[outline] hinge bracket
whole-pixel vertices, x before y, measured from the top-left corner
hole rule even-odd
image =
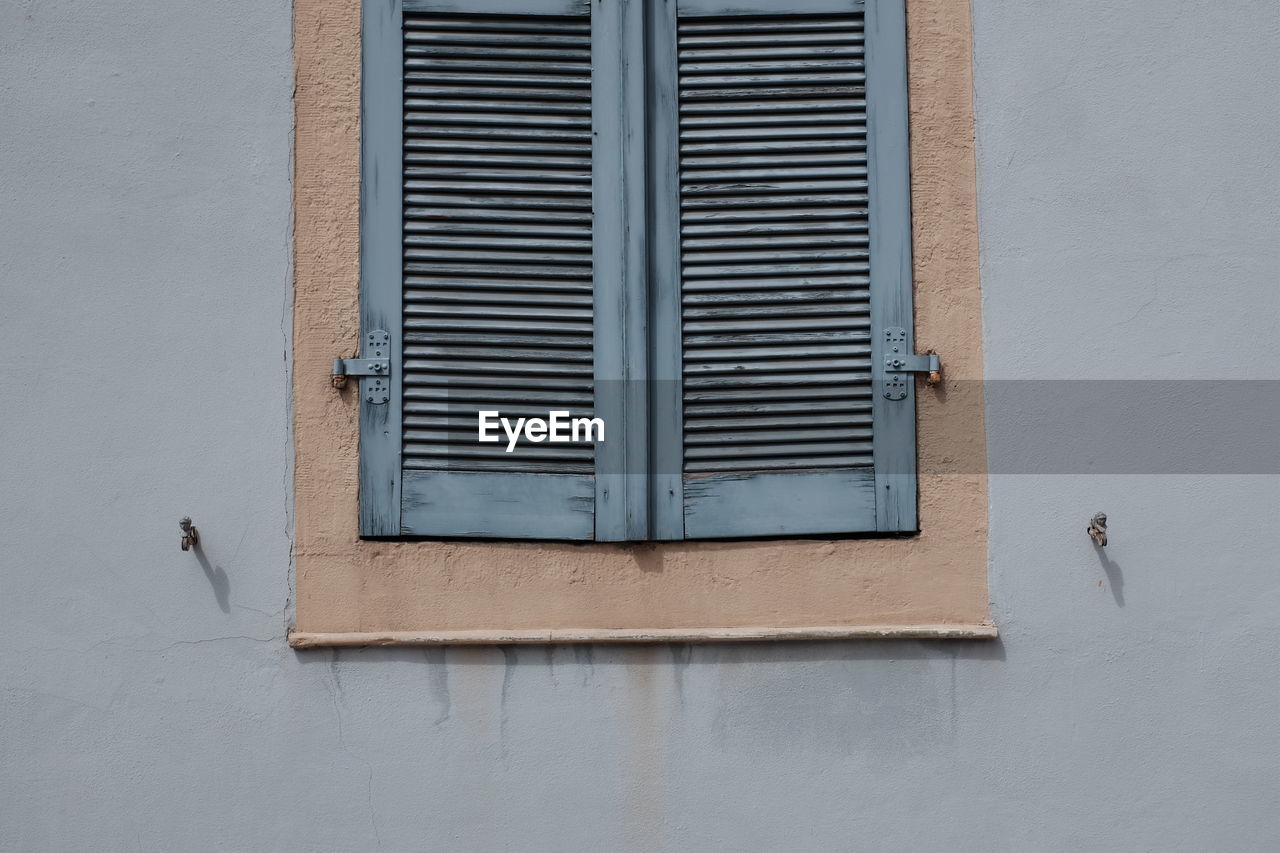
[[[884,364],[886,375],[884,390],[884,396],[890,400],[902,400],[907,397],[909,382],[906,374],[921,373],[927,374],[927,384],[936,385],[941,379],[941,366],[940,357],[934,353],[919,355],[909,352],[907,345],[907,331],[901,327],[889,327],[884,330]]]
[[[390,333],[384,330],[371,330],[363,337],[362,358],[335,359],[333,369],[333,385],[339,389],[345,385],[347,377],[354,376],[360,379],[360,395],[364,402],[376,405],[388,403],[390,398]]]

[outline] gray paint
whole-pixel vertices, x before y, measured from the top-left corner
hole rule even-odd
[[[865,11],[846,0],[839,15],[820,5],[778,3],[771,11],[802,13],[788,21],[752,13],[710,18],[686,15],[691,5],[722,13],[722,0],[686,1],[675,26],[678,49],[681,263],[684,513],[686,538],[904,531],[916,529],[914,399],[887,400],[880,328],[907,324],[912,316],[905,17],[903,0],[875,0]],[[865,404],[870,413],[819,421],[833,411]],[[725,54],[763,36],[774,43],[754,46],[748,59]],[[761,147],[786,140],[792,151],[772,150],[764,167]],[[812,163],[815,151],[840,158],[838,165]],[[837,227],[839,231],[797,232],[796,227]]]
[[[388,400],[384,405],[368,394],[367,380],[361,380],[359,392],[359,530],[360,536],[395,536],[401,533],[403,478],[402,471],[404,371],[402,266],[403,164],[403,55],[400,36],[403,24],[403,7],[400,0],[369,0],[361,6],[361,169],[360,192],[360,338],[362,346],[380,331],[390,334]]]
[[[651,328],[665,330],[648,341],[650,416],[650,466],[648,495],[651,539],[680,540],[686,536],[682,469],[684,421],[682,394],[683,343],[681,324],[681,298],[679,186],[677,0],[655,0],[646,4],[646,29],[647,99],[646,103],[648,218],[645,224],[648,235],[647,271]]]
[[[872,356],[876,523],[878,531],[912,531],[919,528],[917,513],[918,490],[914,383],[907,383],[906,394],[895,400],[886,393],[890,377],[885,369],[890,330],[905,329],[904,352],[914,353],[912,238],[910,195],[910,167],[905,140],[909,140],[905,3],[894,0],[871,0],[865,10],[868,127],[872,336]]]
[[[650,471],[648,424],[650,420],[647,382],[649,371],[645,349],[649,334],[648,292],[642,285],[647,275],[645,216],[646,200],[644,52],[644,11],[640,0],[619,0],[605,3],[597,0],[591,12],[592,60],[593,281],[595,336],[593,343],[595,414],[612,426],[606,441],[596,446],[595,540],[600,541],[647,540],[650,528],[647,480],[631,473]]]
[[[488,59],[477,58],[453,38],[440,39],[441,16],[405,12],[403,24],[364,33],[363,62],[374,69],[404,59],[402,128],[400,79],[390,94],[368,84],[363,91],[365,115],[384,119],[363,127],[366,149],[380,152],[373,174],[401,174],[403,149],[404,208],[398,191],[388,217],[372,225],[385,231],[393,257],[404,257],[377,298],[399,319],[403,302],[404,356],[399,380],[405,405],[403,430],[391,446],[376,440],[361,447],[366,458],[395,453],[395,467],[403,463],[401,501],[394,509],[399,534],[591,540],[596,528],[593,444],[522,443],[516,454],[502,441],[476,443],[478,412],[489,410],[518,419],[512,410],[540,408],[542,420],[552,411],[592,411],[592,335],[591,26],[585,0],[577,0],[577,15],[569,18],[525,16],[519,20],[463,12],[451,25],[477,26],[506,47],[490,46]],[[494,75],[509,80],[541,79],[552,88],[515,106],[494,87]],[[554,58],[524,56],[529,40],[555,43]],[[475,164],[476,151],[506,158],[503,167]],[[559,168],[572,153],[580,156],[571,171]],[[573,236],[568,240],[545,236],[548,227]],[[548,149],[557,156],[554,168],[543,158]],[[367,0],[365,15],[384,0]]]
[[[52,0],[0,4],[0,279],[3,283],[0,536],[0,849],[11,850],[988,850],[1271,850],[1280,846],[1277,632],[1280,487],[1273,476],[1001,476],[992,481],[990,578],[1001,643],[863,642],[756,646],[289,651],[282,640],[290,609],[288,374],[290,8],[282,2],[84,4]],[[1058,4],[978,0],[975,11],[986,347],[992,377],[1273,377],[1280,352],[1280,207],[1277,168],[1280,9],[1271,0]],[[1111,543],[1101,560],[1083,530],[1095,510],[1109,514]],[[180,552],[177,519],[190,513],[201,531],[202,554]]]

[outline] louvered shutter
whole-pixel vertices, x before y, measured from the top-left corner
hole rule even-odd
[[[884,345],[890,329],[911,330],[910,226],[907,164],[905,34],[901,0],[785,2],[776,0],[681,0],[673,20],[659,20],[654,31],[674,30],[675,73],[659,83],[673,90],[675,150],[659,162],[657,181],[667,181],[669,219],[678,219],[678,246],[658,279],[673,282],[668,322],[679,325],[678,374],[679,436],[681,504],[666,510],[665,537],[703,538],[825,534],[915,529],[914,398],[885,392]]]
[[[389,400],[361,402],[361,533],[366,536],[461,536],[584,540],[597,538],[597,455],[592,445],[523,441],[511,453],[501,428],[495,444],[477,441],[478,412],[493,410],[508,418],[546,417],[553,409],[588,418],[594,414],[597,357],[613,349],[615,315],[594,309],[598,290],[617,291],[619,274],[610,265],[598,278],[593,256],[600,233],[620,230],[616,188],[592,180],[601,143],[593,143],[593,18],[588,0],[539,0],[513,6],[488,0],[366,0],[363,19],[362,206],[362,337],[367,343],[388,332],[391,367]],[[610,193],[593,218],[593,191]]]
[[[364,0],[361,231],[361,333],[367,349],[386,348],[392,376],[361,404],[361,535],[458,536],[616,541],[909,531],[915,529],[914,400],[910,381],[886,388],[886,341],[907,351],[913,343],[903,0],[738,0],[729,8],[720,0],[530,0],[515,11],[498,0]],[[554,409],[604,418],[610,439],[597,446],[477,442],[477,412],[494,409],[509,417],[543,416]]]

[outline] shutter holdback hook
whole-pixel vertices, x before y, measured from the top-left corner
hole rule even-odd
[[[179,526],[183,533],[180,546],[182,551],[190,551],[193,546],[198,546],[199,542],[199,535],[190,517],[183,517],[179,522]]]
[[[1092,517],[1086,531],[1096,545],[1100,547],[1104,547],[1108,544],[1107,529],[1107,517],[1105,513],[1098,512]]]

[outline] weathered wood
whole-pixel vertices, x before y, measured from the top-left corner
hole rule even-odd
[[[884,388],[884,330],[896,326],[907,330],[907,351],[913,351],[911,196],[909,167],[905,10],[903,0],[867,0],[866,28],[874,37],[867,40],[869,86],[868,91],[870,127],[869,150],[871,233],[871,282],[875,384],[878,390]],[[902,532],[918,530],[914,383],[908,380],[906,400],[888,400],[882,392],[874,395],[877,530]]]
[[[651,338],[651,422],[652,472],[650,476],[651,537],[658,540],[679,540],[685,537],[682,469],[683,463],[682,348],[679,191],[680,169],[678,138],[679,108],[678,100],[676,0],[653,0],[647,5],[649,35],[647,60],[650,71],[648,110],[649,180],[649,261],[651,297],[650,313],[654,326]]]
[[[401,39],[402,9],[400,0],[365,0],[362,11],[361,165],[360,300],[360,333],[362,345],[374,329],[389,332],[390,400],[376,405],[360,393],[359,528],[360,536],[394,536],[400,532],[401,486],[400,426],[401,386],[401,282],[400,248],[402,220],[401,142],[402,138],[401,77]]]
[[[401,534],[409,536],[472,537],[523,539],[590,540],[594,532],[593,509],[596,494],[593,479],[589,474],[539,474],[523,472],[417,471],[405,471],[403,490],[404,512]]]
[[[716,0],[682,0],[679,26],[680,186],[683,360],[685,524],[688,537],[768,536],[795,533],[847,533],[876,529],[870,410],[873,329],[870,314],[870,225],[863,32],[855,3],[821,1],[804,9],[826,13],[823,17],[794,16],[795,6],[767,0],[728,10]],[[685,10],[724,17],[685,19]]]
[[[793,0],[783,3],[778,0],[680,0],[679,11],[681,16],[770,16],[765,20],[742,22],[734,21],[730,28],[721,21],[698,21],[696,17],[687,26],[689,32],[723,32],[730,34],[759,30],[776,34],[799,30],[804,31],[841,30],[835,22],[803,17],[809,15],[832,15],[860,12],[865,0]]]
[[[421,13],[477,14],[482,15],[510,13],[513,5],[507,0],[404,0],[406,10]],[[588,0],[523,0],[516,9],[525,16],[540,15],[555,16],[586,15],[590,8]],[[513,29],[522,33],[533,31],[543,28],[564,29],[569,28],[565,22],[540,21],[526,17],[517,17],[514,24],[509,17],[504,23],[503,31],[509,32]],[[453,26],[460,28],[483,30],[488,21],[469,19],[456,21]],[[581,31],[579,26],[572,29]]]
[[[594,446],[522,442],[509,454],[505,437],[491,443],[477,441],[478,410],[535,409],[544,419],[550,409],[592,408],[593,373],[591,105],[590,25],[585,3],[539,0],[508,16],[487,0],[459,0],[447,3],[411,3],[405,31],[405,235],[401,252],[404,273],[403,432],[405,487],[401,528],[405,535],[569,539],[592,538]]]
[[[649,416],[647,350],[649,338],[645,181],[646,169],[644,8],[640,0],[615,0],[594,5],[592,17],[592,77],[595,238],[594,249],[597,413],[609,427],[605,442],[597,447],[596,539],[600,541],[640,540],[649,537]]]
[[[874,473],[868,468],[812,472],[717,474],[709,476],[687,476],[684,488],[686,533],[689,538],[722,538],[853,533],[875,530]]]

